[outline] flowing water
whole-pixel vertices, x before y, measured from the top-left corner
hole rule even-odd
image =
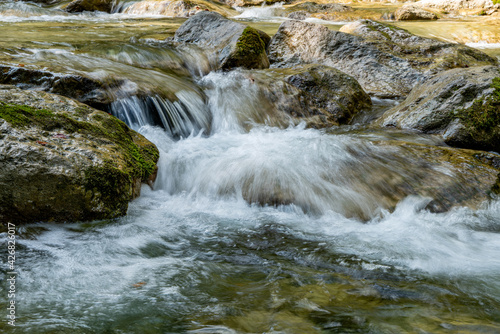
[[[391,196],[401,179],[407,184],[456,181],[457,170],[445,165],[422,164],[417,156],[394,143],[401,141],[430,146],[443,144],[436,137],[394,132],[366,132],[361,125],[322,131],[291,125],[290,120],[262,103],[258,90],[245,78],[244,70],[225,73],[210,72],[210,60],[202,54],[177,49],[158,41],[170,36],[184,20],[119,14],[66,14],[57,9],[18,2],[0,2],[0,63],[45,69],[60,73],[83,74],[96,78],[120,77],[127,80],[109,110],[156,144],[160,150],[159,174],[152,190],[144,185],[141,196],[131,203],[126,217],[110,221],[58,224],[43,223],[18,227],[16,304],[18,317],[16,329],[0,321],[0,331],[20,333],[500,333],[500,201],[485,203],[475,210],[460,206],[443,213],[433,213],[425,208],[432,198],[416,195],[396,199]],[[272,10],[258,18],[242,15],[251,24],[272,33],[280,25]],[[0,285],[0,308],[6,310],[6,285]],[[398,102],[375,100],[378,112]],[[155,92],[143,99],[132,94],[138,90]],[[5,281],[6,271],[4,262],[0,277]]]

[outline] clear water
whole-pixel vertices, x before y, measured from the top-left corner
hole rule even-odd
[[[144,185],[141,196],[130,204],[128,215],[118,220],[60,224],[39,223],[18,228],[17,328],[0,321],[0,332],[13,333],[499,333],[500,325],[500,200],[482,204],[477,210],[459,206],[446,213],[432,213],[425,209],[431,198],[415,195],[396,200],[390,196],[399,178],[413,186],[436,180],[454,183],[462,171],[437,163],[423,166],[416,157],[396,144],[379,145],[396,139],[429,146],[442,144],[435,137],[388,133],[367,133],[355,127],[321,131],[290,125],[290,120],[267,106],[264,114],[257,91],[236,72],[206,74],[210,67],[205,58],[147,41],[169,37],[183,20],[148,17],[131,17],[120,14],[72,15],[27,4],[4,2],[0,7],[21,6],[19,13],[0,16],[0,63],[45,67],[67,73],[88,73],[99,77],[124,76],[132,87],[157,89],[183,103],[177,107],[165,97],[156,101],[173,104],[160,109],[167,120],[176,119],[186,127],[175,135],[141,118],[143,106],[125,93],[113,109],[131,117],[129,124],[156,144],[161,151],[159,174],[153,190]],[[6,309],[7,285],[0,285],[0,309]],[[6,280],[5,259],[3,255],[0,279]],[[268,22],[253,21],[253,25],[273,29]],[[394,101],[375,101],[381,109]],[[189,110],[192,116],[181,116],[181,110]]]

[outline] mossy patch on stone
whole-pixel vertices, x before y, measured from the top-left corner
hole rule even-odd
[[[257,30],[251,27],[246,27],[241,34],[235,46],[235,50],[224,66],[224,68],[244,67],[247,68],[262,68],[262,57],[267,58],[265,51],[266,47],[266,43],[262,40],[261,35]]]
[[[465,127],[470,136],[476,141],[480,143],[488,143],[486,149],[500,150],[500,78],[493,78],[491,87],[494,89],[490,95],[474,100],[472,104],[469,108],[456,111],[456,115]]]
[[[122,121],[108,114],[84,106],[75,109],[73,113],[57,112],[45,109],[38,109],[24,105],[7,104],[0,102],[0,118],[9,123],[12,127],[21,130],[33,128],[48,132],[62,132],[70,136],[77,134],[82,135],[99,145],[113,145],[120,154],[118,159],[111,159],[100,164],[94,164],[84,170],[83,188],[88,192],[89,201],[97,201],[105,204],[101,211],[107,211],[106,218],[113,218],[125,214],[127,209],[128,203],[136,193],[139,179],[145,183],[156,170],[156,163],[159,157],[158,149],[143,137],[130,129]],[[83,218],[96,219],[92,215],[88,215]]]
[[[43,109],[35,109],[28,106],[24,106],[7,104],[0,102],[0,117],[15,127],[25,127],[33,123],[38,124],[42,124],[53,117],[53,112]]]
[[[131,177],[138,177],[145,182],[155,170],[156,162],[159,156],[159,152],[154,145],[139,146],[134,141],[137,134],[133,132],[120,120],[112,116],[99,112],[93,115],[93,119],[99,122],[92,124],[88,122],[79,121],[60,113],[55,113],[49,110],[43,109],[38,109],[23,105],[17,105],[7,104],[0,102],[0,117],[9,123],[14,127],[23,128],[30,126],[36,126],[45,131],[61,130],[71,134],[78,133],[92,136],[96,139],[114,143],[123,148],[126,155],[125,159],[126,161],[125,172],[130,172]],[[81,112],[88,113],[88,110]]]

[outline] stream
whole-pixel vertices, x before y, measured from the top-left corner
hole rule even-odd
[[[102,79],[117,76],[128,79],[126,87],[158,90],[165,94],[138,100],[123,89],[109,111],[156,144],[160,151],[159,172],[153,188],[143,185],[141,196],[130,203],[127,216],[115,220],[59,224],[45,223],[19,226],[17,240],[16,328],[0,321],[0,332],[13,333],[319,333],[500,333],[500,200],[484,203],[477,209],[456,207],[447,212],[433,213],[425,208],[433,199],[415,194],[392,204],[391,191],[380,186],[387,180],[403,179],[413,185],[426,178],[453,179],[452,169],[422,166],[412,153],[390,143],[401,141],[429,145],[443,145],[437,137],[396,131],[378,132],[365,129],[363,117],[342,129],[310,130],[303,124],[293,126],[267,113],[250,82],[241,81],[242,71],[212,72],[203,56],[171,47],[160,41],[172,36],[184,19],[139,15],[91,13],[71,14],[49,7],[20,2],[0,1],[0,64],[19,64]],[[272,35],[284,19],[266,7],[240,14],[240,20]],[[419,35],[454,40],[451,32],[460,21],[440,21],[429,23],[395,23]],[[500,45],[475,37],[464,42],[500,57]],[[385,110],[399,101],[374,100],[375,111]],[[0,285],[0,309],[6,309],[7,285]],[[6,281],[6,257],[2,257],[1,280]],[[338,30],[344,23],[322,22],[331,29]],[[481,30],[478,21],[469,21],[470,29]],[[167,97],[173,95],[178,100],[172,103]],[[266,205],[275,199],[280,205]]]

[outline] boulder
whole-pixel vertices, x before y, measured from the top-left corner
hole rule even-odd
[[[494,6],[493,0],[422,0],[414,3],[414,6],[436,9],[447,11],[458,11],[462,9],[469,10],[486,9],[490,8]]]
[[[30,223],[40,221],[77,221],[115,218],[126,214],[129,201],[139,195],[141,182],[153,181],[156,171],[156,165],[159,155],[158,149],[141,135],[129,129],[125,124],[114,117],[68,98],[44,92],[22,90],[13,86],[0,85],[0,222]]]
[[[74,0],[65,7],[65,11],[72,13],[87,11],[100,11],[109,13],[113,10],[114,0]]]
[[[237,67],[252,68],[260,69],[269,67],[269,62],[266,52],[266,44],[270,39],[268,35],[263,32],[250,27],[244,24],[232,21],[225,18],[220,14],[211,12],[200,12],[183,23],[175,33],[174,41],[180,43],[195,45],[212,55],[214,69],[229,69]]]
[[[428,10],[423,9],[419,7],[411,5],[406,5],[401,7],[396,10],[394,14],[396,20],[400,21],[407,20],[437,20],[438,16],[434,13]]]
[[[108,105],[113,102],[115,94],[125,82],[125,80],[110,80],[104,81],[76,74],[61,74],[56,72],[52,72],[46,69],[42,70],[31,66],[23,66],[7,65],[0,65],[0,84],[4,84],[17,85],[21,88],[28,89],[41,89],[52,93],[74,98],[81,102],[98,109],[105,110]]]
[[[383,126],[394,126],[399,128],[416,130],[428,133],[434,133],[442,135],[446,143],[458,147],[489,150],[500,152],[500,78],[500,69],[495,66],[487,66],[464,69],[455,69],[443,72],[413,89],[407,99],[402,103],[386,112],[375,124]]]
[[[299,20],[304,20],[309,17],[310,17],[310,13],[306,12],[308,11],[301,10],[300,11],[296,11],[289,14],[288,15],[287,17],[290,19]]]
[[[299,66],[289,69],[273,69],[268,71],[273,73],[275,78],[285,81],[286,83],[299,89],[303,92],[301,101],[308,101],[308,106],[304,106],[304,109],[309,109],[313,106],[320,108],[332,115],[331,118],[336,122],[340,124],[345,124],[349,122],[353,116],[361,110],[370,108],[372,103],[370,98],[354,78],[338,70],[327,66],[314,64]]]
[[[201,11],[213,11],[225,16],[233,16],[238,15],[236,11],[220,3],[201,0],[190,1],[180,0],[169,1],[161,0],[146,0],[133,3],[122,11],[127,14],[147,15],[162,15],[170,17],[190,17]]]
[[[372,95],[380,97],[405,97],[416,84],[427,79],[440,71],[456,67],[465,67],[479,65],[497,64],[497,60],[479,51],[465,46],[441,42],[412,35],[404,30],[388,26],[364,19],[359,25],[372,32],[378,38],[366,38],[342,32],[331,31],[322,25],[300,21],[293,20],[282,23],[277,32],[273,37],[268,48],[268,56],[273,68],[284,68],[306,63],[316,63],[333,67],[357,79],[365,91]]]
[[[330,12],[340,12],[353,11],[352,7],[343,4],[337,3],[324,3],[306,2],[298,4],[288,7],[288,10],[295,11],[305,11],[309,13]]]

